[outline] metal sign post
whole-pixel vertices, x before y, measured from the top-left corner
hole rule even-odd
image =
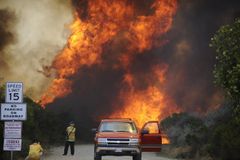
[[[10,151],[11,153],[11,160],[13,160],[13,152],[16,151],[21,151],[22,147],[22,122],[19,121],[23,121],[27,119],[27,106],[23,101],[23,83],[21,82],[7,82],[6,85],[6,90],[5,103],[1,103],[1,120],[5,120],[4,129],[4,139],[3,150],[6,151]]]

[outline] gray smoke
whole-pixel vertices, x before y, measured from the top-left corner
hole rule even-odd
[[[11,11],[8,9],[0,9],[0,18],[1,16],[0,23],[0,38],[1,36],[0,43],[0,62],[1,70],[4,70],[9,71],[9,67],[7,63],[7,55],[5,51],[5,50],[9,45],[14,43],[15,39],[12,29],[13,24],[15,24],[16,18],[15,13]],[[0,75],[0,80],[3,79],[3,75]]]
[[[203,1],[197,1],[181,0],[178,7],[178,11],[174,20],[173,28],[167,37],[170,39],[170,43],[160,50],[165,53],[162,57],[170,65],[168,75],[167,91],[185,111],[194,112],[202,112],[204,113],[219,106],[223,99],[222,93],[214,86],[213,82],[214,80],[212,71],[215,61],[215,51],[209,47],[210,40],[220,26],[232,23],[237,16],[239,16],[240,1],[234,0],[214,1],[201,0]]]
[[[14,0],[0,0],[0,32],[1,36],[0,45],[0,82],[1,84],[7,81],[23,81],[26,94],[36,99],[40,96],[51,80],[51,79],[42,74],[43,66],[49,65],[52,61],[56,54],[58,54],[65,44],[69,33],[68,29],[73,19],[71,3],[64,0],[43,0],[39,1],[25,0],[18,1]]]

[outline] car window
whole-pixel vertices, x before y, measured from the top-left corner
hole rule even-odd
[[[144,126],[144,130],[148,130],[150,134],[155,134],[159,133],[159,128],[158,123],[148,123]]]
[[[102,122],[99,129],[100,132],[125,132],[136,133],[137,131],[137,130],[134,124],[130,122]]]

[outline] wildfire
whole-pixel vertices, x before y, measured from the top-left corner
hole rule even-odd
[[[137,126],[142,127],[145,122],[149,121],[156,120],[158,121],[175,112],[178,112],[177,106],[173,104],[171,104],[161,91],[156,87],[150,87],[143,91],[139,91],[135,93],[128,93],[130,94],[124,93],[124,94],[123,98],[125,102],[123,109],[124,110],[117,110],[111,117],[131,118],[136,122]]]
[[[155,66],[146,78],[145,81],[148,86],[141,90],[136,88],[137,79],[134,74],[128,69],[131,64],[131,60],[133,55],[145,52],[155,46],[158,46],[165,42],[161,38],[171,27],[173,19],[177,6],[177,0],[155,0],[150,9],[153,11],[152,14],[143,15],[139,15],[136,10],[136,6],[127,0],[88,0],[87,18],[81,19],[78,13],[76,13],[75,20],[71,26],[71,34],[65,47],[56,57],[51,66],[55,72],[55,78],[47,90],[42,96],[40,102],[42,106],[52,103],[55,99],[63,97],[71,93],[71,89],[72,85],[71,76],[75,75],[82,67],[90,67],[93,65],[97,65],[101,66],[103,62],[104,46],[118,37],[120,37],[128,44],[121,54],[116,57],[118,64],[113,64],[111,68],[123,68],[126,72],[123,78],[123,83],[118,85],[123,85],[127,86],[127,89],[122,89],[119,94],[119,99],[124,102],[120,110],[116,110],[111,116],[129,117],[135,119],[139,127],[148,120],[159,120],[173,112],[177,111],[177,109],[173,102],[171,102],[162,89],[163,82],[166,80],[165,75],[167,69],[166,65]],[[152,79],[148,79],[148,77],[156,77]],[[115,53],[107,53],[111,54]]]
[[[110,117],[113,118],[117,117],[124,118],[130,118],[134,120],[140,129],[147,121],[151,121],[155,120],[158,121],[175,112],[179,112],[178,108],[175,104],[170,98],[166,96],[162,90],[161,86],[163,86],[166,81],[165,76],[168,67],[165,65],[162,66],[155,66],[149,74],[149,75],[144,76],[148,80],[144,80],[150,85],[146,89],[142,90],[137,90],[135,86],[138,80],[133,75],[127,74],[124,78],[123,82],[126,83],[129,88],[123,89],[120,95],[120,99],[124,102],[123,107],[116,106],[116,108],[121,108],[121,110],[117,109]]]
[[[155,87],[150,87],[145,91],[140,91],[136,93],[130,94],[129,95],[125,93],[121,96],[125,100],[125,104],[123,110],[119,111],[118,111],[111,116],[114,117],[125,117],[134,119],[137,125],[138,126],[142,126],[146,121],[147,120],[157,120],[159,119],[159,115],[161,115],[161,109],[163,106],[161,105],[164,98],[162,93]]]
[[[170,144],[171,143],[170,140],[166,134],[165,134],[160,135],[162,136],[162,144]]]

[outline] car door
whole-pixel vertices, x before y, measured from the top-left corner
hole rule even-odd
[[[145,123],[141,131],[141,147],[143,152],[159,152],[161,151],[162,139],[159,125],[158,121],[150,121],[146,123]]]

